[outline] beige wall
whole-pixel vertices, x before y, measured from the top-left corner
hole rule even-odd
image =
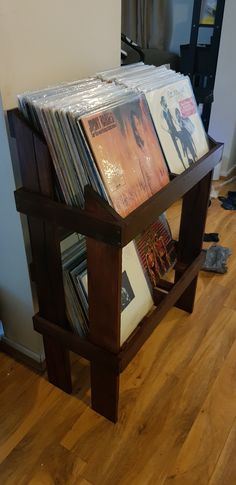
[[[65,80],[70,80],[90,75],[98,70],[119,65],[120,59],[120,25],[121,19],[120,0],[40,0],[0,0],[0,91],[2,95],[4,110],[16,105],[17,93]],[[15,210],[13,192],[15,185],[2,106],[0,101],[0,225],[1,229],[0,242],[0,316],[3,320],[7,341],[38,360],[42,358],[42,343],[39,335],[33,332],[31,318],[33,311],[33,306],[20,219]]]
[[[3,112],[0,97],[0,229],[0,318],[3,322],[6,341],[29,356],[40,362],[42,355],[42,343],[39,335],[32,331],[32,322],[31,317],[34,312],[31,290],[29,279],[21,224],[19,216],[16,212],[13,193],[15,186],[11,161]]]
[[[101,69],[118,65],[120,58],[120,25],[121,19],[120,8],[120,0],[39,0],[0,0],[0,83],[4,107],[8,108],[16,104],[16,93],[35,87],[41,87],[48,83],[53,83],[59,80],[68,80],[89,75]]]

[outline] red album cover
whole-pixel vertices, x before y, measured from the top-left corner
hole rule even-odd
[[[161,278],[172,268],[176,261],[176,254],[174,242],[172,238],[171,231],[165,216],[163,214],[150,226],[135,239],[135,244],[143,270],[149,285],[149,287],[153,287],[157,286],[158,280]]]
[[[157,192],[169,182],[169,175],[145,97],[141,94],[129,101],[89,115],[84,116],[81,120],[83,129],[87,138],[96,164],[113,207],[122,217],[126,216]]]

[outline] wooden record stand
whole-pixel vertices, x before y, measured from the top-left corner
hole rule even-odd
[[[8,112],[11,133],[16,139],[21,169],[23,187],[15,191],[16,209],[28,217],[33,262],[31,266],[31,274],[37,286],[39,312],[33,318],[34,327],[43,337],[49,381],[66,392],[71,393],[72,389],[69,354],[70,350],[89,360],[91,365],[91,394],[92,408],[115,423],[118,419],[119,375],[126,367],[161,320],[171,307],[175,306],[191,313],[193,309],[198,273],[202,265],[204,257],[202,246],[213,169],[221,159],[223,146],[210,139],[210,152],[180,175],[171,177],[171,182],[160,191],[125,218],[121,218],[104,200],[89,187],[85,188],[85,210],[65,205],[55,200],[51,158],[45,142],[29,125],[21,116],[18,110]],[[183,196],[183,200],[174,284],[161,279],[154,293],[155,310],[143,319],[125,343],[120,347],[120,327],[122,248],[146,228],[175,201]],[[85,235],[87,242],[89,317],[89,336],[84,340],[70,329],[66,316],[60,251],[61,227],[68,232],[77,232]]]

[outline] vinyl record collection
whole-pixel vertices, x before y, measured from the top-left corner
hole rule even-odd
[[[121,217],[125,217],[162,188],[169,182],[169,172],[180,174],[208,151],[208,141],[198,111],[190,83],[188,78],[169,69],[165,65],[158,68],[138,63],[99,73],[94,77],[19,95],[19,107],[23,114],[46,139],[51,155],[63,199],[67,204],[83,207],[84,201],[84,188],[88,183],[112,206]],[[135,328],[142,317],[151,310],[153,303],[151,288],[175,263],[175,250],[168,224],[163,214],[147,231],[123,248],[121,307],[121,345]],[[74,235],[62,247],[62,262],[68,318],[74,331],[83,336],[88,332],[88,308],[86,250],[86,243],[83,237]]]

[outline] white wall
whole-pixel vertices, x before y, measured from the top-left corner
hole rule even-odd
[[[221,168],[221,175],[227,175],[235,167],[236,163],[236,98],[235,94],[236,78],[236,66],[234,60],[234,54],[233,50],[236,42],[236,0],[226,0],[223,24],[218,61],[214,94],[214,102],[212,106],[209,133],[216,140],[224,142],[224,147],[223,162]],[[193,0],[170,0],[172,3],[172,19],[173,31],[170,46],[171,51],[178,53],[180,44],[188,44],[190,39],[193,5]],[[201,29],[201,42],[210,42],[206,33],[203,39],[203,34],[209,29]]]
[[[180,45],[185,44],[189,44],[191,32],[192,18],[193,12],[194,0],[169,0],[171,6],[172,24],[172,34],[169,49],[173,52],[180,54]],[[210,43],[211,31],[208,29],[203,28],[199,30],[199,43]]]
[[[221,175],[228,175],[232,169],[236,166],[236,96],[235,92],[236,86],[236,68],[234,51],[236,42],[236,0],[226,0],[220,48],[218,62],[215,89],[214,93],[215,99],[212,108],[209,132],[216,140],[225,142]]]
[[[120,65],[120,35],[121,9],[120,0],[53,0],[49,2],[45,0],[0,0],[0,90],[2,95],[4,110],[16,106],[16,94],[25,90],[37,88],[60,81],[75,79],[90,75],[98,70]],[[0,104],[0,255],[0,316],[4,323],[6,337],[16,348],[19,344],[24,352],[40,361],[42,354],[42,344],[40,336],[33,331],[31,318],[34,313],[20,219],[15,209],[13,195],[15,184],[2,108]]]
[[[25,251],[20,220],[15,208],[13,193],[15,186],[8,143],[3,111],[0,98],[0,225],[1,229],[0,242],[0,317],[3,322],[7,341],[12,342],[18,348],[22,348],[25,353],[39,361],[41,360],[42,350],[41,337],[32,331],[32,322],[31,317],[34,311],[26,261]]]
[[[192,19],[193,6],[194,0],[169,0],[171,5],[172,15],[172,34],[171,41],[169,46],[169,50],[178,54],[180,54],[180,44],[188,44],[190,40],[191,27]]]

